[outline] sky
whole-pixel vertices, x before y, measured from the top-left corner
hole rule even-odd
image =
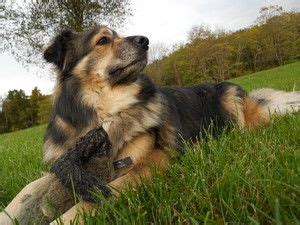
[[[150,40],[150,49],[152,43],[164,43],[169,46],[178,43],[183,43],[187,41],[187,36],[190,29],[194,26],[204,24],[214,29],[237,30],[253,24],[258,15],[259,9],[264,6],[272,4],[281,4],[285,10],[300,10],[300,0],[150,0],[132,0],[132,6],[134,10],[134,15],[129,20],[126,26],[122,28],[118,32],[125,36],[130,35],[142,35],[147,36]],[[51,94],[54,86],[54,80],[50,69],[40,74],[41,69],[36,66],[30,66],[26,69],[7,53],[2,53],[0,56],[0,96],[5,96],[8,90],[17,89],[21,89],[25,90],[26,94],[30,94],[31,90],[36,86],[41,90],[43,94]]]

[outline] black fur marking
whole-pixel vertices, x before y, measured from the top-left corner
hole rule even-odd
[[[81,102],[80,91],[80,84],[79,80],[73,78],[66,81],[61,84],[62,88],[61,93],[58,97],[55,103],[55,114],[59,115],[61,118],[78,130],[89,125],[91,121],[95,118],[95,112],[92,108],[85,105]]]
[[[139,93],[138,95],[138,99],[142,102],[146,102],[155,95],[157,89],[154,83],[149,76],[148,76],[144,74],[139,74],[138,78],[142,88]]]
[[[95,27],[95,28],[91,30],[86,32],[86,34],[84,38],[83,44],[86,46],[87,46],[89,45],[91,40],[99,31],[100,27],[98,26]]]
[[[168,101],[168,105],[170,118],[173,124],[177,129],[177,137],[178,149],[182,149],[182,140],[188,140],[195,141],[202,137],[207,132],[215,136],[219,135],[225,127],[231,124],[230,115],[224,108],[221,103],[220,98],[224,94],[226,90],[233,85],[238,87],[238,96],[243,97],[247,94],[239,86],[229,83],[220,83],[218,84],[205,84],[182,88],[164,88],[160,90]]]
[[[65,143],[68,138],[68,136],[62,129],[58,127],[55,121],[55,117],[54,117],[49,124],[47,128],[46,133],[44,138],[44,142],[45,141],[50,138],[54,143],[54,144],[58,144],[61,145]]]
[[[113,30],[111,30],[113,34],[113,36],[114,38],[118,36],[117,32]]]
[[[105,183],[100,181],[97,177],[86,171],[82,166],[85,163],[93,156],[96,155],[99,157],[104,156],[112,156],[111,145],[106,132],[101,126],[100,128],[96,128],[87,133],[86,135],[78,140],[73,148],[69,149],[69,151],[59,158],[51,167],[50,171],[54,173],[63,185],[71,192],[73,191],[73,186],[74,186],[76,194],[84,200],[91,202],[102,203],[92,194],[99,189],[105,198],[109,198],[111,195],[111,190],[107,187]]]
[[[74,37],[75,34],[72,31],[68,30],[64,30],[66,31],[62,31],[54,40],[52,44],[48,47],[44,53],[44,59],[48,62],[55,64],[60,69],[62,69],[64,64],[66,53],[69,48],[69,46],[68,46],[70,42]]]
[[[227,90],[231,87],[236,87],[237,92],[237,96],[241,98],[245,98],[247,94],[247,92],[242,89],[239,85],[233,83],[227,82],[223,82],[216,84],[215,87],[218,93],[218,96],[221,97],[226,91]]]
[[[90,42],[92,38],[96,35],[100,28],[99,26],[96,26],[93,30],[81,33],[81,35],[78,35],[76,40],[74,40],[70,49],[72,51],[72,55],[71,59],[67,64],[65,68],[62,72],[61,82],[72,76],[72,71],[79,61],[92,51],[92,47]]]
[[[62,72],[60,79],[60,81],[61,83],[68,79],[68,78],[72,77],[72,71],[74,68],[82,58],[88,54],[91,50],[89,47],[85,47],[83,51],[74,53],[72,60],[67,63],[66,66]]]
[[[44,57],[48,63],[49,62],[55,64],[61,72],[60,79],[60,83],[72,76],[72,71],[81,59],[85,56],[92,50],[92,46],[90,46],[90,41],[95,34],[96,34],[100,27],[96,27],[91,31],[79,33],[75,33],[71,31],[67,30],[62,32],[56,37],[52,43],[46,50],[44,53]]]
[[[267,105],[270,101],[266,99],[258,98],[260,99],[255,98],[255,101],[260,105]]]

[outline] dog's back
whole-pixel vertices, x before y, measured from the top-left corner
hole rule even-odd
[[[215,84],[209,84],[195,85],[190,87],[178,88],[164,88],[160,90],[165,96],[169,104],[169,112],[173,122],[178,132],[183,139],[196,140],[203,131],[209,131],[214,135],[219,134],[226,127],[236,123],[240,128],[249,127],[253,129],[259,126],[267,124],[270,120],[272,114],[282,115],[298,111],[300,107],[300,92],[286,92],[270,89],[261,89],[253,91],[249,94],[239,86],[235,84],[227,82],[222,82]]]

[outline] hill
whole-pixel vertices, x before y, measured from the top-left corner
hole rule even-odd
[[[132,189],[127,191],[114,201],[107,202],[101,207],[97,216],[93,218],[85,217],[88,221],[101,224],[144,224],[148,223],[163,224],[183,223],[190,224],[204,223],[209,224],[240,223],[249,224],[274,224],[298,224],[300,219],[299,197],[300,193],[299,167],[300,157],[299,152],[300,114],[278,119],[270,126],[254,132],[234,130],[228,134],[223,134],[218,140],[210,138],[194,146],[186,145],[187,153],[183,156],[162,175],[156,174],[151,183],[146,183],[136,190]],[[0,204],[5,205],[28,183],[41,175],[46,168],[41,162],[41,156],[42,138],[45,131],[45,125],[0,136],[0,166]],[[248,90],[255,88],[268,87],[290,90],[295,86],[299,91],[300,62],[295,63],[230,80],[242,85]]]
[[[227,80],[247,74],[256,72],[283,65],[300,59],[300,12],[286,12],[281,8],[271,6],[262,9],[256,23],[244,29],[233,32],[219,31],[215,31],[205,26],[201,25],[192,29],[189,35],[189,43],[177,46],[171,53],[155,60],[147,66],[146,71],[153,76],[157,83],[164,86],[185,85],[195,84],[193,83]],[[157,51],[162,50],[157,47]]]
[[[296,90],[300,90],[300,62],[296,62],[290,64],[259,72],[232,79],[229,81],[236,83],[240,85],[247,90],[251,90],[260,88],[267,87],[289,91]]]

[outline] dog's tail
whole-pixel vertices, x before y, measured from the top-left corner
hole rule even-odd
[[[286,92],[269,88],[265,88],[263,89],[255,90],[249,93],[249,96],[245,100],[245,105],[244,109],[245,121],[249,127],[254,128],[258,126],[258,125],[262,125],[270,122],[271,115],[284,115],[294,113],[300,110],[300,92],[295,91],[291,92]]]
[[[259,102],[263,103],[264,107],[267,109],[270,114],[274,114],[283,115],[296,112],[300,110],[300,92],[287,92],[276,90],[269,88],[263,88],[265,89],[261,89],[253,91],[249,94],[250,97],[256,101]]]

